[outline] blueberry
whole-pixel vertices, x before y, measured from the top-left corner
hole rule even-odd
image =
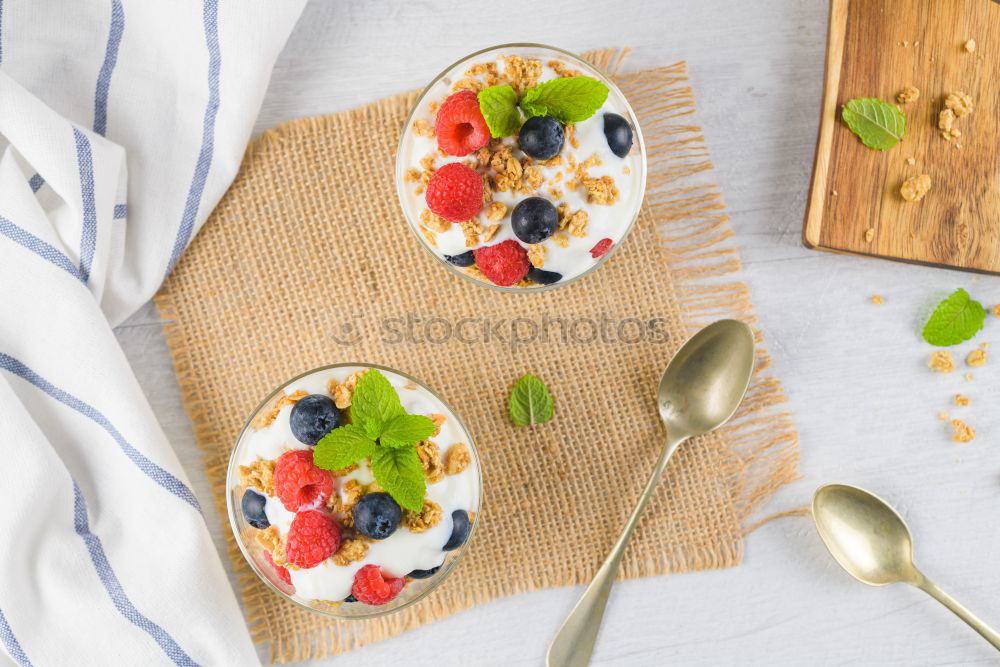
[[[355,529],[360,533],[373,539],[380,540],[387,538],[398,528],[402,517],[402,512],[400,507],[388,493],[377,492],[364,495],[357,503],[353,511]]]
[[[293,435],[301,442],[308,445],[314,445],[325,435],[340,425],[343,419],[343,413],[334,403],[332,399],[324,395],[318,394],[312,394],[301,399],[295,403],[290,415],[290,425]]]
[[[548,271],[532,267],[527,274],[527,278],[539,284],[546,285],[555,283],[562,279],[562,274],[552,271]]]
[[[633,139],[633,131],[627,120],[618,114],[610,113],[604,114],[604,125],[603,130],[610,149],[616,156],[623,158],[627,155],[632,145]]]
[[[511,215],[511,221],[513,230],[518,239],[525,243],[532,244],[540,243],[551,236],[556,231],[558,224],[558,213],[552,203],[542,197],[529,197],[519,202],[514,208]]]
[[[564,130],[562,125],[555,119],[549,116],[537,116],[528,119],[522,126],[518,134],[519,147],[524,153],[533,158],[544,160],[552,158],[559,154],[564,142]]]
[[[430,569],[419,569],[411,571],[407,576],[416,579],[426,579],[431,577],[437,573],[440,569],[443,564]]]
[[[352,594],[349,595],[342,601],[346,603],[351,603],[356,602],[358,601],[356,597]]]
[[[445,260],[456,266],[463,267],[472,266],[475,262],[473,250],[468,251],[457,255],[444,255]]]
[[[470,534],[471,523],[467,512],[463,510],[455,510],[452,514],[453,524],[453,528],[451,536],[442,548],[445,551],[450,551],[456,549],[464,544]]]
[[[265,512],[266,497],[263,495],[251,489],[247,489],[242,497],[241,506],[244,516],[248,523],[252,526],[259,529],[264,529],[269,528],[270,524]]]

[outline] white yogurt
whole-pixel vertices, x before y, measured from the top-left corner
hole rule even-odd
[[[398,393],[406,413],[423,415],[440,414],[446,418],[438,435],[431,439],[440,446],[442,458],[450,446],[456,443],[465,443],[473,457],[471,463],[458,475],[445,475],[441,481],[427,486],[427,498],[441,506],[442,517],[438,524],[422,533],[413,533],[402,524],[388,539],[370,542],[366,557],[345,566],[337,566],[330,557],[315,567],[306,569],[289,569],[295,597],[308,604],[312,600],[339,601],[350,595],[355,573],[367,564],[379,565],[390,576],[401,577],[416,569],[426,570],[441,566],[447,554],[441,548],[449,539],[453,528],[452,513],[456,510],[475,511],[479,501],[479,473],[470,438],[454,416],[441,401],[407,379],[389,371],[381,370]],[[248,430],[242,438],[239,464],[249,466],[258,458],[274,460],[289,449],[311,449],[294,437],[288,424],[292,406],[284,406],[270,425],[258,431]],[[331,378],[340,383],[362,367],[342,367],[317,372],[289,384],[284,390],[287,395],[299,390],[328,395],[327,386]],[[276,526],[284,542],[295,514],[287,510],[276,497],[267,497],[265,511],[271,525]],[[365,485],[375,480],[366,461],[345,477],[335,478],[334,491],[347,499],[341,488],[347,480],[354,479]]]
[[[510,214],[516,203],[530,196],[542,196],[556,205],[566,202],[572,211],[585,210],[590,218],[584,237],[568,235],[568,247],[563,248],[550,238],[542,243],[546,250],[543,270],[561,273],[563,283],[593,267],[598,261],[589,252],[599,240],[609,238],[617,245],[626,234],[642,202],[645,179],[645,162],[640,150],[640,138],[624,98],[616,87],[609,87],[608,99],[591,118],[576,124],[577,149],[571,146],[568,137],[561,152],[563,164],[548,167],[535,163],[545,179],[542,187],[531,195],[507,192],[493,192],[493,200],[504,203],[508,210],[496,235],[486,243],[481,242],[474,247],[492,245],[508,239],[518,240],[512,231]],[[416,192],[416,183],[406,183],[403,176],[408,168],[421,169],[420,160],[429,154],[435,154],[435,170],[448,163],[468,161],[475,156],[442,156],[437,150],[436,138],[421,136],[412,131],[413,123],[421,119],[434,126],[435,114],[430,111],[432,103],[439,104],[451,94],[454,82],[466,78],[465,71],[474,64],[495,62],[502,78],[505,56],[514,55],[541,60],[542,70],[539,83],[559,77],[548,63],[556,60],[584,75],[593,75],[577,62],[569,60],[559,52],[534,48],[523,52],[516,50],[493,51],[460,63],[434,84],[423,98],[405,130],[397,176],[402,202],[411,225],[416,226],[426,206],[424,194]],[[567,157],[572,154],[580,164],[596,153],[601,165],[588,167],[587,173],[592,179],[611,175],[619,192],[618,200],[612,206],[589,203],[582,185],[570,190],[563,185],[572,172],[567,168]],[[610,149],[603,131],[604,114],[609,112],[623,116],[633,127],[633,147],[624,158],[617,157]],[[437,248],[429,247],[438,256],[462,254],[470,249],[459,225],[453,223],[447,231],[435,233]],[[520,159],[526,157],[517,147],[517,136],[503,138],[503,143],[514,148],[513,155]],[[495,223],[487,218],[485,206],[479,215],[479,222],[484,229]],[[562,189],[562,196],[553,196],[549,191],[553,185]],[[560,171],[563,175],[561,183],[553,181]]]

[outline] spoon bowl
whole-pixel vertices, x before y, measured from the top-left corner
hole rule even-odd
[[[1000,651],[1000,635],[974,614],[941,589],[917,569],[912,560],[912,538],[904,521],[890,505],[874,494],[856,487],[839,484],[822,486],[814,495],[812,507],[813,519],[822,540],[837,562],[856,579],[873,586],[882,586],[893,583],[906,583],[922,590],[946,607],[978,633],[996,649]]]
[[[833,484],[822,487],[815,493],[813,501],[813,516],[818,531],[827,548],[844,570],[860,581],[873,586],[881,586],[898,582],[917,583],[919,577],[912,560],[912,538],[904,520],[884,500],[865,490],[847,485]]]
[[[704,328],[687,341],[671,360],[661,378],[657,393],[657,404],[659,413],[669,434],[690,437],[707,433],[729,420],[737,409],[749,385],[755,360],[753,333],[747,325],[735,320],[720,320]]]

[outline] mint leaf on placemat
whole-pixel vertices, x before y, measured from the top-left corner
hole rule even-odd
[[[357,384],[351,399],[351,413],[352,421],[356,424],[360,424],[370,438],[374,439],[379,437],[386,423],[399,414],[403,414],[398,395],[387,379],[376,369],[370,369],[362,375]]]
[[[430,437],[436,429],[434,422],[427,417],[422,415],[401,414],[391,419],[385,426],[380,436],[379,441],[381,445],[391,448],[398,448],[413,445]]]
[[[876,98],[856,98],[847,102],[842,109],[842,118],[854,134],[858,136],[864,145],[877,150],[886,150],[892,148],[906,135],[906,118],[895,105]]]
[[[376,444],[361,427],[355,424],[346,424],[331,431],[318,441],[313,454],[313,459],[316,466],[330,470],[337,470],[345,468],[370,456],[375,452]]]
[[[512,135],[518,132],[521,122],[521,117],[517,107],[517,94],[510,85],[499,85],[483,89],[478,94],[480,109],[489,128],[493,139]]]
[[[554,402],[551,394],[543,382],[536,376],[529,374],[525,374],[514,383],[509,400],[509,412],[512,423],[516,426],[523,426],[546,423],[552,419],[554,412]]]
[[[371,458],[371,467],[376,480],[402,507],[419,512],[423,506],[423,500],[426,488],[423,470],[415,449],[411,447],[397,448],[380,447]]]
[[[922,331],[923,339],[934,346],[948,346],[955,345],[970,339],[983,327],[986,311],[980,303],[971,299],[970,295],[963,288],[959,288],[937,306]]]
[[[603,83],[590,77],[582,76],[573,76],[554,79],[527,90],[521,98],[521,107],[529,117],[545,115],[549,115],[564,123],[579,122],[591,117],[604,103],[608,95],[608,87]]]

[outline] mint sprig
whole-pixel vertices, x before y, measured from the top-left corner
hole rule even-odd
[[[978,302],[972,299],[966,290],[959,288],[947,298],[940,302],[923,328],[922,334],[925,341],[933,345],[942,347],[955,345],[970,339],[983,328],[986,312],[985,308]]]
[[[509,399],[509,412],[512,423],[516,426],[525,426],[546,423],[552,419],[554,412],[554,399],[543,381],[533,374],[525,374],[517,380],[513,386]]]
[[[401,405],[398,394],[386,378],[377,369],[370,369],[361,376],[354,390],[350,412],[350,422],[333,430],[318,441],[313,456],[315,465],[326,470],[339,470],[365,459],[370,459],[372,472],[378,484],[404,508],[416,511],[422,510],[426,484],[422,467],[416,452],[416,444],[431,436],[436,427],[427,416],[407,414]]]
[[[842,109],[841,116],[852,132],[858,136],[864,145],[880,151],[892,148],[906,135],[906,118],[897,106],[876,98],[856,98],[848,101]]]
[[[520,129],[522,112],[527,117],[548,115],[563,123],[579,122],[590,118],[606,101],[609,91],[605,84],[593,78],[584,76],[560,77],[525,90],[519,102],[516,93],[510,85],[493,86],[482,90],[478,94],[480,109],[494,138],[514,135]]]

